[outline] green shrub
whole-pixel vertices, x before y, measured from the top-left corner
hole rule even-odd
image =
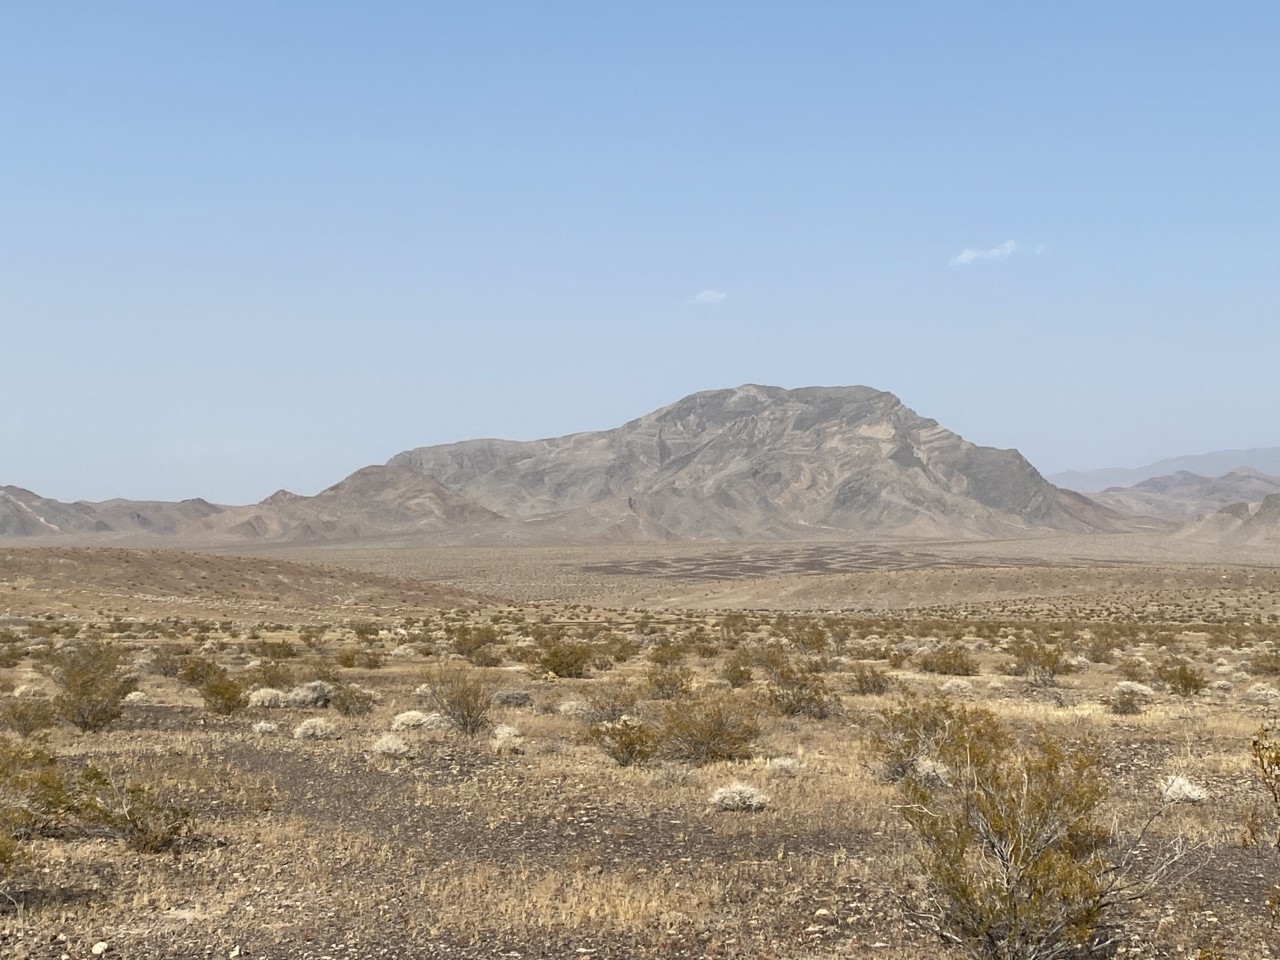
[[[598,724],[616,721],[625,716],[633,716],[639,711],[639,692],[636,685],[623,680],[610,680],[591,684],[584,694],[583,698],[588,707],[586,718],[589,723]]]
[[[882,695],[890,692],[894,685],[893,678],[885,671],[864,663],[857,663],[849,676],[846,684],[849,692],[860,695]]]
[[[496,685],[476,669],[453,666],[442,666],[426,677],[421,689],[429,705],[451,722],[455,730],[465,736],[475,738],[493,727],[491,713]]]
[[[936,674],[959,676],[968,676],[977,675],[979,671],[977,660],[965,645],[956,643],[942,645],[922,651],[915,657],[920,671]]]
[[[217,714],[227,716],[232,715],[244,709],[248,702],[246,688],[235,680],[224,670],[220,668],[217,672],[210,674],[197,688],[208,710]]]
[[[538,661],[543,670],[560,678],[584,678],[587,674],[589,665],[594,655],[594,650],[590,645],[580,642],[557,640],[543,646]]]
[[[925,705],[917,709],[949,719],[945,736],[931,741],[938,765],[948,776],[903,777],[901,813],[917,837],[917,857],[925,879],[923,889],[908,898],[908,918],[980,960],[1053,960],[1106,954],[1117,939],[1118,908],[1148,892],[1182,855],[1149,850],[1143,874],[1131,873],[1133,863],[1101,816],[1107,793],[1102,755],[1095,741],[1072,742],[1041,732],[1023,747],[986,712]],[[909,739],[916,731],[919,712],[897,717],[908,722],[900,738]],[[1129,852],[1144,842],[1137,837]]]
[[[345,716],[359,716],[366,715],[372,712],[375,702],[375,697],[373,693],[355,684],[337,684],[334,689],[331,700],[331,706],[341,714]]]
[[[821,676],[810,673],[805,673],[789,666],[774,674],[768,683],[767,698],[771,707],[782,716],[791,717],[803,716],[818,719],[829,716],[837,705]]]
[[[1158,665],[1155,671],[1157,679],[1167,684],[1172,692],[1184,697],[1191,697],[1201,692],[1206,688],[1208,681],[1202,669],[1187,661],[1179,659],[1171,659]]]
[[[0,721],[5,727],[24,738],[51,727],[56,723],[59,717],[55,706],[46,698],[9,698],[0,703]]]
[[[193,819],[191,812],[184,807],[167,803],[148,788],[107,774],[91,766],[77,777],[74,785],[75,803],[78,816],[91,832],[121,840],[134,852],[153,854],[165,851],[187,836],[192,827]]]
[[[686,694],[691,689],[693,681],[693,672],[685,667],[655,663],[651,663],[645,673],[644,681],[650,698],[657,700],[673,700]]]
[[[1056,686],[1058,676],[1073,672],[1074,668],[1066,651],[1062,646],[1026,639],[1016,639],[1009,643],[1007,650],[1013,658],[1005,667],[1005,672],[1017,676],[1025,676],[1038,686]]]
[[[177,675],[179,680],[192,687],[198,688],[211,678],[225,671],[215,661],[202,655],[194,655],[187,658]]]
[[[631,716],[624,716],[619,719],[597,724],[589,729],[587,737],[621,766],[643,765],[653,759],[657,755],[659,738],[653,730],[639,719]]]
[[[53,703],[60,717],[85,732],[97,732],[122,716],[124,698],[136,689],[137,679],[125,670],[125,652],[117,646],[98,640],[82,640],[68,643],[51,654],[49,660],[52,678],[59,691]]]
[[[751,659],[744,650],[739,649],[730,654],[726,659],[720,673],[721,677],[733,688],[741,688],[751,683],[754,678],[750,665]]]
[[[756,710],[733,697],[725,695],[698,699],[689,699],[673,702],[664,712],[658,734],[660,752],[669,758],[698,765],[714,762],[750,759],[754,742],[760,731]]]

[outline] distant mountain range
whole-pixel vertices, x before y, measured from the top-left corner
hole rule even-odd
[[[1057,486],[1087,494],[1102,491],[1112,487],[1130,487],[1151,479],[1186,472],[1206,477],[1219,477],[1234,471],[1246,469],[1273,476],[1280,476],[1280,446],[1242,450],[1228,450],[1170,458],[1136,468],[1108,468],[1089,471],[1069,471],[1048,475],[1047,479]]]
[[[612,430],[534,441],[477,440],[405,451],[382,466],[367,466],[312,498],[281,491],[255,505],[227,507],[196,500],[167,503],[115,500],[102,503],[60,503],[16,487],[0,487],[0,537],[12,539],[128,543],[230,544],[251,542],[526,543],[698,539],[834,539],[864,536],[949,537],[1009,537],[1131,529],[1133,524],[1105,506],[1049,483],[1016,451],[976,446],[908,408],[892,394],[866,387],[787,389],[749,385],[695,394]]]
[[[1206,477],[1186,471],[1149,479],[1129,487],[1115,487],[1092,495],[1092,499],[1124,514],[1156,517],[1179,522],[1185,522],[1214,512],[1230,504],[1259,502],[1273,494],[1280,494],[1280,479],[1246,468],[1229,472],[1219,477]]]

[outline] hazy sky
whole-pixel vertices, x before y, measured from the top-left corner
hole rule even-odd
[[[530,438],[615,426],[694,391],[742,384],[872,384],[976,442],[1019,449],[1044,471],[1137,464],[1169,455],[1280,443],[1280,58],[1280,4],[1260,3],[723,3],[131,2],[0,5],[0,480],[62,499],[204,497],[225,502],[255,501],[282,486],[307,494],[408,447],[482,436]]]

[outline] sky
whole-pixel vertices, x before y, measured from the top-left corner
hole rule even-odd
[[[877,386],[978,444],[1017,448],[1044,472],[1139,464],[1175,455],[1280,444],[1280,123],[1280,5],[1270,2],[881,3],[293,2],[69,2],[0,4],[0,481],[63,500],[115,497],[253,502],[283,487],[308,495],[406,448],[478,437],[532,438],[613,427],[696,391],[750,384]]]

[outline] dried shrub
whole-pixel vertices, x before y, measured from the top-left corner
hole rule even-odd
[[[712,806],[719,811],[728,812],[757,812],[765,809],[769,799],[765,793],[757,788],[740,782],[735,782],[715,790],[710,799]]]
[[[21,737],[26,738],[55,725],[59,717],[58,712],[53,703],[46,699],[34,697],[6,698],[0,705],[0,723]]]
[[[303,721],[293,729],[293,738],[299,740],[329,740],[340,739],[340,734],[337,727],[330,721],[322,717],[312,717]]]

